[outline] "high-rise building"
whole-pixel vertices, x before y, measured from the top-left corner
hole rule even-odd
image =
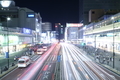
[[[42,25],[42,33],[46,33],[48,31],[52,31],[52,24],[49,22],[43,22]]]
[[[59,40],[64,38],[64,33],[65,29],[64,25],[61,25],[61,23],[55,23],[55,28],[56,34],[56,38]]]
[[[104,9],[105,11],[109,11],[107,10],[111,11],[114,10],[112,11],[116,10],[120,10],[120,4],[119,6],[120,0],[79,0],[80,6],[79,7],[80,17],[79,15],[80,19],[79,17],[80,23],[82,20],[85,25],[89,23],[89,11],[93,9]],[[94,12],[93,13],[94,15]]]

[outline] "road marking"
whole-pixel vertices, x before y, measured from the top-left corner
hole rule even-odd
[[[86,73],[85,76],[88,80],[89,78],[89,77]]]
[[[48,67],[48,65],[46,65],[43,69],[43,71],[46,71]]]
[[[19,77],[21,74],[16,75]]]
[[[76,64],[76,62],[73,63]]]
[[[47,71],[46,70],[45,74],[49,74],[51,72]]]
[[[48,79],[48,75],[44,75],[43,79]]]
[[[83,69],[79,67],[78,67],[80,71],[83,71]]]

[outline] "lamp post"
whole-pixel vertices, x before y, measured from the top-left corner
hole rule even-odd
[[[9,33],[8,22],[10,19],[10,17],[7,17],[7,49],[8,51],[6,55],[6,58],[8,58],[8,70],[9,68]]]
[[[113,69],[115,65],[114,63],[115,63],[114,57],[115,58],[114,45],[114,39],[115,41],[114,36],[114,17],[110,18],[112,19],[113,29]]]

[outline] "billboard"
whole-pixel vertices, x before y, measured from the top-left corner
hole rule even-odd
[[[66,23],[66,27],[82,27],[83,25],[83,23]]]

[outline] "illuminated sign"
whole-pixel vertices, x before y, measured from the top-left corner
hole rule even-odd
[[[28,19],[29,18],[34,18],[35,16],[36,15],[32,12],[33,13],[29,12],[27,14]]]
[[[0,3],[2,6],[3,7],[9,7],[11,3],[11,1],[7,0],[9,1],[0,1]]]
[[[30,18],[34,18],[35,17],[34,14],[28,14],[29,19]]]
[[[29,29],[23,28],[23,33],[28,34],[32,33],[31,32],[31,30]]]
[[[80,27],[84,25],[81,23],[68,23],[67,22],[66,27]]]
[[[108,38],[109,37],[112,37],[113,35],[113,33],[107,33]]]

